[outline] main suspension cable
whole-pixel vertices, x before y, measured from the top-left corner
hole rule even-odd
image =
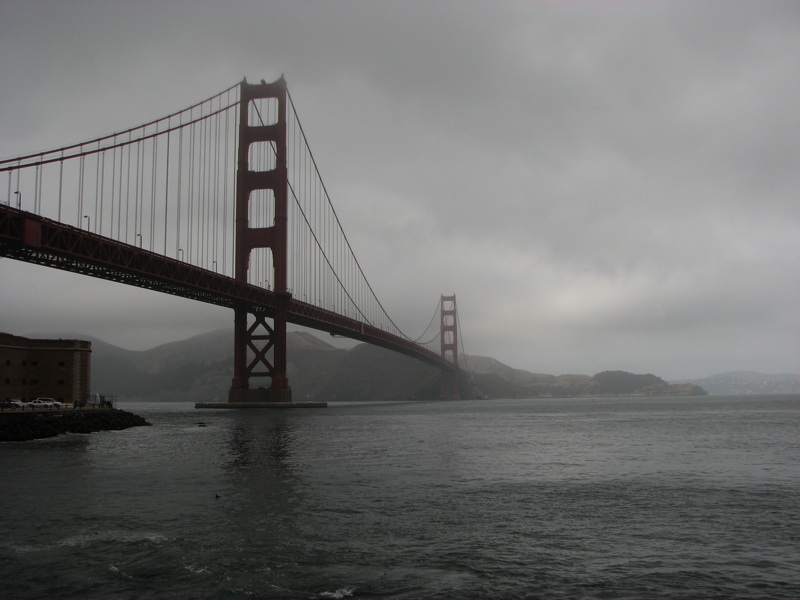
[[[66,158],[76,158],[129,144],[130,141],[108,145],[104,145],[100,143],[109,140],[114,140],[118,137],[141,130],[143,134],[146,129],[164,121],[170,120],[177,116],[209,103],[236,88],[241,84],[237,83],[220,92],[191,106],[154,120],[122,131],[113,133],[91,140],[73,144],[47,151],[41,151],[17,157],[13,157],[0,160],[0,172],[23,166],[32,166],[36,164],[47,164]],[[147,139],[182,128],[232,108],[233,102],[207,115],[202,115],[196,119],[158,132],[154,134],[135,139],[140,140]],[[31,159],[57,153],[69,153],[66,157],[59,157],[42,161],[35,161],[29,165],[17,165],[10,167],[4,166],[13,163],[26,162]],[[91,144],[98,144],[97,148],[93,151],[83,152],[83,147]],[[80,151],[77,153],[68,152],[76,149]]]
[[[295,117],[299,129],[323,192],[348,249],[363,280],[375,301],[382,311],[384,315],[399,333],[401,336],[410,341],[414,341],[393,321],[375,293],[360,264],[355,254],[331,200],[324,182],[321,177],[317,164],[300,120],[290,94],[287,89],[287,95]]]

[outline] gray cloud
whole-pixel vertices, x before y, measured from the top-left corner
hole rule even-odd
[[[653,372],[672,377],[743,368],[779,371],[800,370],[800,285],[794,275],[800,256],[800,170],[800,84],[796,75],[800,53],[800,11],[794,2],[665,3],[523,2],[53,2],[0,2],[0,155],[11,156],[122,129],[197,101],[242,78],[274,79],[283,72],[347,234],[381,298],[404,329],[424,328],[439,294],[457,292],[467,352],[494,356],[512,365],[544,372],[593,372],[608,367]],[[121,345],[141,346],[229,324],[226,312],[50,273],[44,275],[0,259],[1,290],[2,329],[24,334],[32,323],[63,330],[63,321]],[[50,284],[57,281],[59,292],[46,303]]]

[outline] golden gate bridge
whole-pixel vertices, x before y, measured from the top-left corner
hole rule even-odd
[[[427,329],[416,338],[406,334],[388,314],[362,269],[326,189],[283,77],[273,83],[250,84],[245,80],[201,102],[161,118],[96,139],[0,161],[0,256],[145,288],[226,307],[234,310],[234,368],[228,406],[291,405],[292,397],[287,371],[287,322],[377,345],[422,360],[441,369],[441,397],[456,398],[464,386],[458,363],[460,334],[455,295],[441,295]],[[255,385],[266,378],[272,381],[268,388]]]

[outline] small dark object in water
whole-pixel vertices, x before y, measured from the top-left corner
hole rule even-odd
[[[218,499],[221,497],[219,494],[215,494],[215,498]]]
[[[199,422],[196,424],[200,427],[206,427],[206,424],[203,422]]]

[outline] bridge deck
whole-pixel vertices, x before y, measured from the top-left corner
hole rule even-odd
[[[5,205],[0,205],[0,255],[14,259],[118,282],[230,308],[243,307],[254,314],[274,317],[277,294],[271,290],[238,282],[233,278],[143,249]],[[287,316],[291,323],[365,342],[407,355],[437,367],[456,372],[458,368],[434,352],[409,340],[368,324],[290,297],[288,301]]]

